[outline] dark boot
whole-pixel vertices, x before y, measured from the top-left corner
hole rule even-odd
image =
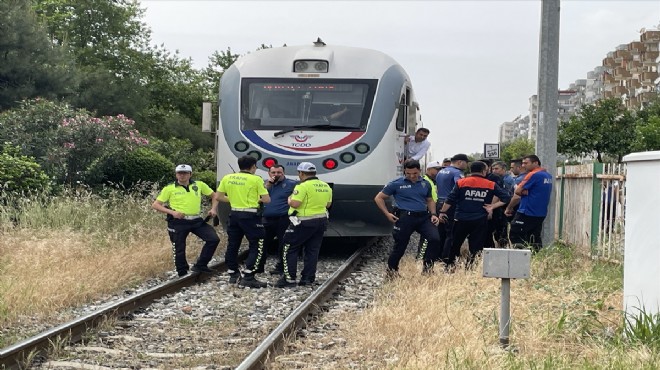
[[[238,282],[238,285],[241,286],[252,288],[264,288],[268,285],[266,284],[268,283],[260,281],[255,278],[254,274],[246,274],[243,278],[243,279]]]
[[[276,282],[275,286],[279,288],[290,287],[294,287],[298,284],[294,281],[296,280],[287,280],[284,276],[280,276],[282,277]]]
[[[234,284],[238,283],[241,279],[241,273],[237,271],[235,272],[229,273],[229,284]]]

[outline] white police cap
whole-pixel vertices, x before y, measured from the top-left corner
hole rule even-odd
[[[297,168],[297,171],[306,172],[315,172],[316,170],[316,168],[312,163],[308,162],[303,162],[299,164]]]
[[[433,162],[429,162],[426,167],[427,169],[432,168],[437,168],[442,167],[442,163],[439,161],[431,161]]]
[[[189,165],[183,164],[181,164],[177,166],[176,165],[175,172],[187,172],[191,173],[192,171],[192,167]]]

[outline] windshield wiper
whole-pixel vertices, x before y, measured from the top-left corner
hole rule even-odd
[[[293,127],[289,129],[285,129],[274,133],[274,137],[277,137],[296,130],[308,128],[316,128],[314,129],[323,128],[329,128],[327,129],[336,128],[343,128],[345,127],[337,126],[333,126],[330,124],[319,124],[315,125],[311,125],[293,126]]]

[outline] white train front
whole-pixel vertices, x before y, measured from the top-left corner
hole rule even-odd
[[[318,177],[333,187],[333,205],[330,211],[330,225],[325,236],[371,236],[386,235],[391,232],[391,225],[376,207],[372,200],[385,184],[401,174],[404,155],[404,139],[407,133],[414,132],[417,125],[418,109],[408,75],[396,61],[381,52],[360,48],[324,45],[320,40],[308,46],[293,46],[260,50],[241,57],[223,74],[220,86],[220,122],[217,134],[217,160],[218,178],[237,170],[236,158],[250,154],[258,159],[258,175],[266,178],[268,168],[276,163],[284,165],[287,177],[297,178],[296,166],[304,160],[316,164]],[[220,209],[221,218],[225,219],[228,209]]]

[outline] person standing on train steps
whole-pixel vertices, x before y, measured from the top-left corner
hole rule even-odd
[[[390,278],[398,276],[399,263],[407,248],[412,233],[416,231],[429,243],[423,257],[423,273],[431,273],[434,261],[440,251],[439,238],[437,227],[439,220],[436,214],[436,206],[432,196],[432,186],[422,178],[419,161],[410,160],[403,163],[404,176],[390,182],[373,198],[377,206],[393,225],[393,236],[395,244],[388,258],[386,274]],[[385,200],[392,195],[399,209],[393,213],[388,210]]]
[[[192,166],[181,164],[175,167],[176,181],[164,187],[152,204],[152,208],[167,215],[167,228],[172,245],[174,264],[179,277],[188,275],[189,267],[186,257],[186,239],[191,232],[205,242],[197,261],[192,267],[192,271],[209,273],[213,271],[207,267],[220,241],[213,227],[206,223],[206,219],[200,216],[202,195],[214,198],[216,193],[204,182],[191,180],[192,172]],[[216,217],[216,208],[212,206],[207,215],[211,217]]]
[[[285,176],[284,167],[278,163],[269,168],[268,173],[269,177],[264,184],[269,194],[271,201],[265,205],[263,212],[263,223],[265,232],[264,247],[266,252],[273,250],[277,250],[277,261],[275,267],[270,273],[274,275],[279,275],[283,274],[283,241],[285,232],[289,224],[288,211],[289,210],[288,199],[298,182]],[[261,260],[256,270],[257,273],[263,273],[266,260],[266,253]]]
[[[424,157],[431,145],[427,138],[430,133],[430,130],[426,128],[419,128],[414,135],[407,136],[404,141],[405,141],[405,160],[419,160]]]
[[[432,161],[427,164],[426,168],[426,172],[423,178],[431,185],[432,189],[432,196],[433,200],[437,205],[437,187],[435,181],[436,176],[438,172],[442,166],[441,162],[437,161]],[[420,236],[418,247],[418,251],[416,259],[422,259],[425,253],[428,243],[425,239]]]
[[[543,247],[541,237],[543,222],[547,214],[549,202],[552,190],[552,175],[548,173],[545,169],[541,167],[541,162],[538,156],[534,155],[529,155],[522,158],[522,167],[527,174],[514,191],[514,195],[506,209],[505,214],[514,217],[511,223],[509,237],[512,244],[518,248],[529,246],[533,252],[537,252]],[[514,207],[519,204],[519,208],[514,215]]]
[[[256,269],[264,255],[264,247],[263,242],[265,234],[260,213],[260,206],[270,202],[270,198],[261,177],[255,175],[257,160],[251,156],[243,156],[238,159],[238,165],[240,172],[226,175],[221,179],[213,204],[214,210],[220,201],[230,203],[231,208],[227,228],[228,241],[225,255],[229,276],[229,283],[237,283],[242,286],[256,288],[266,287],[267,283],[255,279]],[[241,242],[245,235],[249,244],[249,250],[242,278],[238,263],[238,254]]]
[[[303,248],[304,256],[304,265],[298,285],[302,286],[312,284],[315,280],[318,258],[324,234],[328,225],[328,210],[332,203],[332,189],[328,184],[318,179],[315,165],[309,162],[301,162],[297,168],[300,182],[294,189],[288,200],[290,219],[291,223],[285,233],[283,250],[284,274],[276,284],[277,287],[290,287],[296,285],[297,265],[299,252]]]

